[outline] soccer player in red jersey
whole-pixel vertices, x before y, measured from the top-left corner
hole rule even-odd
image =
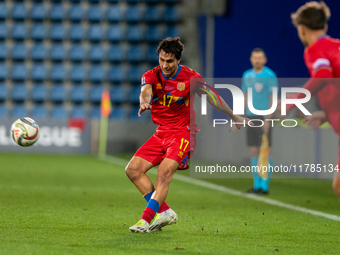
[[[176,213],[169,207],[165,201],[168,193],[170,182],[177,169],[187,169],[186,159],[192,155],[195,149],[196,133],[199,129],[196,124],[193,106],[195,91],[200,96],[204,90],[198,89],[201,85],[200,83],[190,84],[190,78],[203,79],[197,72],[183,65],[179,65],[184,47],[179,38],[166,38],[160,42],[157,52],[159,56],[159,65],[151,70],[147,71],[142,77],[139,115],[146,110],[151,110],[151,116],[154,123],[158,125],[156,132],[144,145],[139,148],[126,167],[126,174],[144,196],[148,204],[143,213],[141,218],[138,223],[129,228],[131,232],[145,233],[151,231],[156,231],[167,225],[175,224],[178,219]],[[238,123],[249,120],[235,115],[222,98],[221,104],[215,105],[213,99],[208,97],[208,102],[216,108],[231,117],[233,121]],[[159,164],[156,182],[156,188],[146,173],[148,170]],[[217,102],[217,95],[211,91]],[[150,223],[155,216],[155,220],[150,227]]]
[[[304,52],[304,57],[306,65],[312,78],[303,86],[313,94],[317,95],[320,105],[323,111],[314,113],[310,116],[306,117],[305,120],[311,126],[315,128],[319,127],[324,122],[328,121],[334,130],[338,135],[340,142],[340,84],[339,80],[340,76],[340,40],[332,38],[327,35],[327,23],[330,17],[330,10],[326,4],[322,1],[321,2],[311,1],[300,7],[296,12],[291,15],[292,21],[297,29],[299,38],[306,48]],[[333,189],[336,195],[340,198],[340,171],[335,171],[333,182]],[[337,167],[340,167],[340,150],[339,148]],[[304,93],[297,96],[301,98],[305,97]]]

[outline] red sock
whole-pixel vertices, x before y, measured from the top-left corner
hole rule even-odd
[[[150,223],[154,217],[155,216],[155,212],[150,208],[148,207],[147,206],[143,212],[142,216],[141,220],[142,219],[149,223],[150,225]]]
[[[158,211],[158,213],[161,213],[169,209],[170,209],[170,208],[166,202],[164,201],[160,207]]]

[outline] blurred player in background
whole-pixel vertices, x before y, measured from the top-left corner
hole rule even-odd
[[[170,225],[177,222],[177,215],[165,202],[168,192],[170,182],[177,169],[187,169],[186,159],[192,155],[195,149],[196,133],[199,129],[196,124],[195,114],[193,110],[194,93],[189,93],[193,91],[200,95],[205,92],[197,88],[203,86],[198,83],[190,84],[190,78],[196,78],[200,79],[204,82],[201,76],[195,71],[183,65],[179,65],[184,47],[179,38],[166,38],[160,42],[159,46],[157,51],[159,55],[159,65],[151,70],[145,73],[142,78],[139,115],[146,110],[151,110],[151,116],[154,123],[158,125],[156,132],[143,146],[139,148],[126,167],[126,174],[144,196],[148,204],[137,224],[129,228],[131,232],[145,233],[151,231],[156,231],[167,225]],[[213,99],[208,96],[208,102],[216,108],[229,116],[236,122],[243,122],[244,118],[234,115],[229,107],[222,98],[221,104],[215,105]],[[155,188],[151,180],[146,173],[148,170],[159,164]],[[211,91],[217,102],[218,100],[216,94]],[[155,216],[155,219],[151,226],[149,225]],[[193,126],[190,127],[191,122]]]
[[[305,118],[305,122],[314,128],[318,128],[323,123],[328,121],[334,130],[338,135],[340,143],[340,84],[339,80],[340,76],[340,40],[332,38],[326,34],[328,29],[327,23],[330,17],[330,9],[323,1],[319,2],[313,1],[307,3],[299,8],[291,17],[293,23],[297,29],[298,35],[305,48],[304,55],[305,63],[312,78],[303,87],[309,90],[312,95],[316,94],[318,98],[322,111],[314,112],[312,115]],[[333,183],[333,189],[336,195],[340,198],[340,172],[334,168],[335,172]],[[337,168],[339,168],[340,160],[340,149],[338,149],[338,157]],[[304,98],[305,94],[298,94],[297,98]]]
[[[272,104],[272,87],[278,87],[277,76],[271,69],[266,66],[267,60],[264,50],[260,48],[255,48],[251,53],[250,61],[253,68],[244,72],[242,79],[242,91],[247,99],[248,88],[252,88],[253,107],[258,110],[266,110],[270,108]],[[269,148],[268,152],[269,156],[269,165],[274,166],[273,159],[271,153],[271,146],[272,142],[271,135],[271,121],[264,121],[264,125],[261,127],[256,127],[261,125],[261,121],[253,121],[255,127],[254,127],[246,126],[247,136],[247,144],[249,148],[251,160],[251,166],[257,166],[263,132],[267,134],[269,142]],[[253,172],[253,188],[247,191],[248,193],[264,194],[268,194],[269,182],[271,173],[268,171],[268,178],[266,179],[261,178],[257,172]],[[273,115],[263,116],[259,116],[252,113],[247,105],[246,110],[246,114],[249,119],[271,119]]]

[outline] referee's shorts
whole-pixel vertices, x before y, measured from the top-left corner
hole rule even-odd
[[[246,126],[247,138],[247,146],[255,146],[259,147],[261,146],[262,138],[262,134],[264,133],[262,127],[257,127],[261,125],[261,121],[256,121],[256,119],[260,119],[260,120],[264,121],[264,117],[262,116],[247,116],[247,118],[251,119],[254,124],[255,127],[251,127],[248,125]],[[272,131],[272,127],[270,125],[268,137],[269,143],[269,147],[271,147],[272,141],[271,135]]]

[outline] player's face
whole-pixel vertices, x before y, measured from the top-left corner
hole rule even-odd
[[[261,70],[263,68],[267,61],[267,59],[263,53],[264,52],[254,52],[251,54],[250,61],[252,65],[255,70]]]
[[[178,69],[178,65],[180,61],[180,60],[176,59],[175,55],[170,53],[165,53],[162,49],[159,55],[159,64],[164,75],[168,78],[169,78],[173,77],[176,73]]]

